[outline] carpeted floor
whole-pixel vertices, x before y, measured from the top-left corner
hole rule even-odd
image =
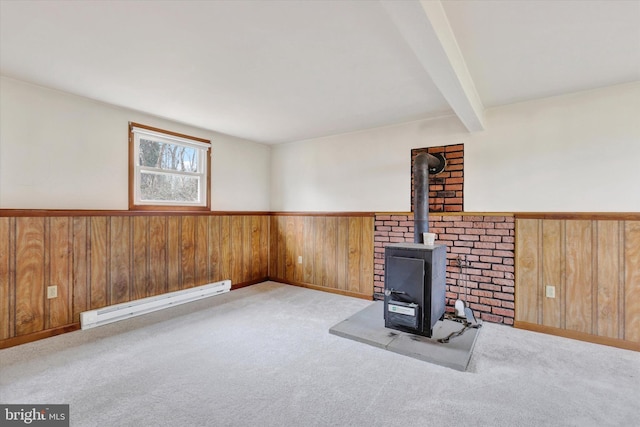
[[[72,426],[521,426],[640,426],[640,353],[566,339],[485,323],[480,334],[467,372],[459,372],[329,334],[329,328],[372,302],[270,282],[266,282],[216,297],[91,330],[80,331],[0,351],[0,403],[69,403]]]

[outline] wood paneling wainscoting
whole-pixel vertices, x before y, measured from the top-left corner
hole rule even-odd
[[[516,215],[516,327],[538,331],[640,351],[640,214],[536,214]],[[546,297],[546,286],[555,286],[555,298]]]
[[[374,295],[374,213],[330,213],[206,212],[202,213],[111,211],[36,211],[0,210],[0,349],[79,328],[79,312],[230,278],[235,288],[269,279],[300,286],[368,299]],[[515,213],[515,326],[538,331],[640,351],[640,214],[581,214]],[[46,290],[50,284],[58,287],[58,298],[47,299]],[[544,292],[547,285],[555,286],[556,298],[547,298]]]
[[[118,211],[99,213],[88,211],[27,211],[23,213],[8,211],[0,215],[0,349],[79,328],[79,312],[231,278],[234,287],[267,280],[269,263],[269,213],[220,214],[216,213],[192,214],[177,213],[165,214]],[[58,296],[47,300],[47,288],[56,284]]]
[[[271,216],[270,237],[270,250],[269,277],[273,280],[300,286],[368,299],[373,298],[373,239],[374,213],[334,214],[312,214],[278,213]]]

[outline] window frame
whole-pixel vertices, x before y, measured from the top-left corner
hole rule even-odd
[[[211,164],[212,150],[210,140],[187,135],[154,127],[133,122],[129,122],[129,210],[164,211],[211,211]],[[195,147],[204,151],[204,159],[199,159],[206,169],[201,180],[206,182],[206,187],[204,191],[205,203],[201,204],[192,204],[181,202],[174,202],[170,201],[157,203],[144,203],[138,200],[140,171],[138,153],[138,142],[136,138],[136,129],[142,134],[146,133],[155,137],[162,142],[178,145]],[[175,175],[184,175],[176,171]]]

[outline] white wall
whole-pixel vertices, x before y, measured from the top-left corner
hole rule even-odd
[[[410,152],[412,148],[465,143],[465,211],[474,212],[640,212],[640,82],[569,95],[522,103],[486,110],[486,131],[468,134],[455,117],[422,121],[276,146],[272,149],[271,206],[273,210],[296,211],[410,211]]]
[[[410,207],[410,150],[414,148],[465,143],[465,211],[493,211],[640,212],[640,83],[631,84],[517,104],[486,110],[486,131],[469,134],[455,117],[422,121],[270,147],[48,89],[0,77],[0,208],[29,209],[128,209],[128,121],[134,121],[212,140],[214,156],[212,174],[212,210],[353,211],[408,211]]]
[[[434,145],[459,143],[466,134],[465,128],[454,118],[429,121],[421,121],[294,143],[278,145],[272,148],[272,209],[290,211],[408,211],[410,204],[410,166],[411,148]]]
[[[7,78],[0,76],[0,208],[27,209],[98,209],[119,210],[128,209],[128,122],[132,121],[211,140],[213,153],[212,170],[212,210],[237,210],[256,211],[269,209],[270,151],[269,146],[173,122],[145,114]]]

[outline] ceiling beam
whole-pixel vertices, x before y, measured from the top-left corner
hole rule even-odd
[[[380,0],[383,6],[427,73],[438,88],[455,113],[467,129],[472,132],[484,130],[484,108],[479,97],[442,5],[438,0],[416,0],[412,1]]]

